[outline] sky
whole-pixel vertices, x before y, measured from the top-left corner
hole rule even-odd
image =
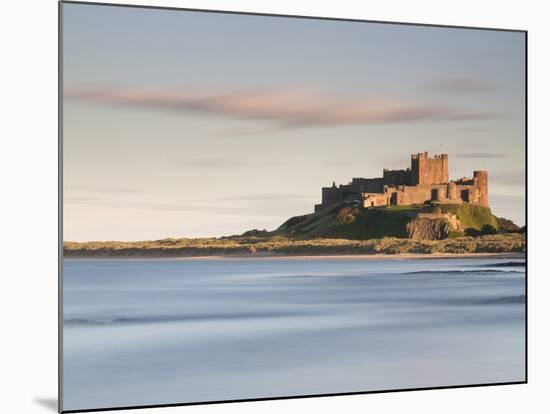
[[[312,213],[314,204],[321,202],[321,187],[348,183],[354,177],[380,177],[384,168],[408,168],[412,152],[448,153],[450,178],[471,177],[474,170],[489,170],[489,201],[494,214],[511,219],[519,225],[525,224],[525,102],[524,33],[513,32],[182,11],[76,4],[63,4],[63,175],[64,241],[111,240],[148,240],[169,237],[206,237],[239,234],[251,229],[274,229],[291,216]]]

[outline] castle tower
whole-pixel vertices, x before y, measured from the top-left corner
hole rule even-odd
[[[474,171],[473,173],[474,179],[477,178],[476,183],[477,188],[479,191],[479,204],[486,207],[489,207],[488,190],[488,171]]]
[[[446,193],[446,189],[444,188],[439,187],[437,188],[432,189],[432,201],[436,201],[440,202],[444,200],[446,197],[445,198]]]
[[[456,183],[452,182],[449,182],[447,186],[447,198],[450,200],[457,200],[458,196],[457,195],[457,188]]]
[[[446,154],[435,155],[434,158],[429,158],[427,151],[423,153],[413,154],[411,156],[411,185],[428,184],[446,184],[449,182],[448,169],[448,155]]]

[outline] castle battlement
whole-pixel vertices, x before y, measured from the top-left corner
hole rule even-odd
[[[450,203],[458,204],[463,203],[477,204],[488,207],[488,172],[484,170],[475,170],[471,178],[464,177],[453,181],[449,181],[448,164],[448,154],[438,154],[430,158],[428,152],[411,154],[411,166],[401,170],[383,169],[383,176],[375,178],[355,178],[348,184],[322,188],[322,203],[315,206],[315,211],[325,208],[336,203],[347,201],[359,202],[364,207],[371,207],[395,205],[423,204],[427,202]]]
[[[424,152],[424,153],[411,154],[411,159],[427,159],[425,160],[434,159],[448,159],[448,154],[437,154],[432,157],[434,158],[430,158],[428,152]]]
[[[425,152],[423,153],[412,154],[411,156],[411,159],[427,159],[428,157],[428,152]]]

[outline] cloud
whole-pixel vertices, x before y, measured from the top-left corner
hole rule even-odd
[[[303,194],[267,193],[258,193],[260,194],[241,195],[219,198],[216,200],[233,201],[240,201],[263,202],[278,202],[282,201],[286,202],[297,201],[310,201],[315,200],[319,197],[317,196]]]
[[[150,210],[159,212],[164,211],[169,212],[206,213],[216,215],[248,214],[253,210],[248,206],[235,206],[227,205],[221,206],[214,203],[207,204],[206,200],[202,203],[184,201],[164,202],[160,201],[142,200],[130,200],[101,197],[92,197],[84,196],[82,197],[64,197],[64,204],[72,206],[78,205],[113,208]]]
[[[172,166],[175,166],[179,169],[191,168],[196,171],[197,168],[202,169],[225,169],[229,168],[233,169],[242,168],[259,168],[271,165],[280,165],[284,160],[262,158],[244,157],[227,155],[223,156],[208,156],[186,157],[173,157],[168,160]]]
[[[362,124],[390,124],[421,121],[460,121],[485,119],[493,115],[482,112],[463,112],[454,110],[443,105],[405,102],[401,100],[383,98],[364,100],[343,100],[314,91],[294,88],[250,89],[226,92],[216,92],[207,89],[187,88],[120,88],[92,86],[66,89],[65,98],[101,104],[128,106],[173,111],[191,111],[213,115],[221,115],[234,118],[271,121],[281,126],[316,126]]]
[[[436,81],[429,85],[430,89],[441,92],[464,93],[475,93],[492,91],[497,89],[495,84],[481,79],[473,78],[449,78],[447,79],[443,79]]]
[[[233,168],[254,165],[253,161],[243,158],[221,157],[207,157],[185,158],[176,158],[172,161],[180,168],[190,167],[191,168],[203,168],[207,169],[224,168]]]
[[[141,189],[123,187],[109,186],[90,186],[80,185],[76,186],[72,185],[67,188],[68,192],[75,192],[80,193],[82,192],[98,194],[117,195],[139,195],[147,192]]]
[[[504,154],[499,153],[483,152],[468,152],[466,153],[461,153],[453,154],[453,157],[461,158],[480,159],[494,159],[505,158],[509,156]]]
[[[280,203],[312,204],[319,198],[307,195],[284,193],[260,193],[256,194],[228,196],[224,197],[215,197],[162,201],[158,198],[152,199],[129,199],[122,197],[111,197],[91,195],[77,196],[64,196],[65,205],[72,205],[101,206],[111,208],[138,209],[178,212],[195,212],[226,215],[237,214],[251,214],[261,216],[270,216],[269,211],[274,214],[280,211]]]

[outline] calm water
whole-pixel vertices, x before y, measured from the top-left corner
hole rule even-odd
[[[285,260],[227,259],[223,260],[103,261],[65,261],[64,269],[64,410],[266,397],[515,381],[524,380],[524,267],[508,266],[510,259],[380,260],[349,259]]]

